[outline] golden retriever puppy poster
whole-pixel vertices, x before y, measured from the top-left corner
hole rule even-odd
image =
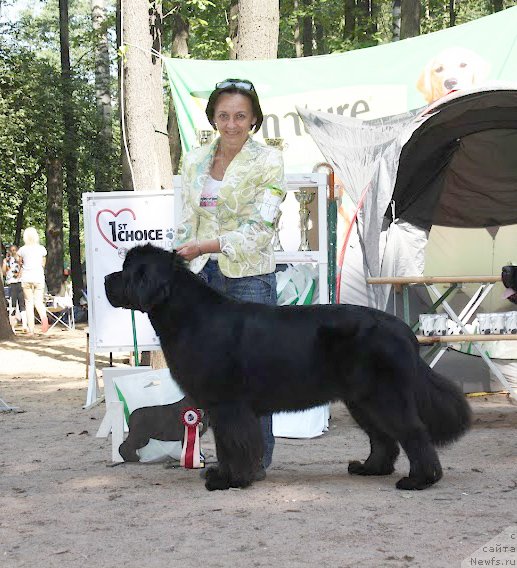
[[[450,47],[438,53],[428,61],[421,73],[416,85],[428,103],[432,103],[452,91],[466,89],[480,85],[487,79],[490,69],[489,63],[478,54],[469,49],[461,47]]]

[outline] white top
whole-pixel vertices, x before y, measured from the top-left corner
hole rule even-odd
[[[216,180],[209,175],[208,175],[206,183],[202,190],[200,198],[200,205],[204,210],[215,216],[217,203],[218,194],[220,187],[222,183],[222,180]],[[212,260],[216,260],[218,257],[218,253],[213,253],[209,256]]]
[[[18,261],[17,256],[10,256],[10,259],[5,259],[7,264],[6,281],[5,281],[7,285],[17,283],[21,281],[19,277],[20,265]]]
[[[23,260],[21,280],[22,283],[36,283],[44,284],[45,282],[43,264],[43,259],[48,254],[44,246],[37,244],[39,245],[26,245],[21,247],[18,252],[19,257]]]
[[[215,214],[216,210],[217,200],[219,189],[222,183],[222,180],[216,180],[209,175],[208,176],[205,185],[202,190],[200,198],[200,207],[204,208],[209,213]]]

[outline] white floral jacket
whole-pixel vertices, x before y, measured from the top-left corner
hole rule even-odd
[[[271,242],[274,230],[271,221],[279,208],[272,212],[269,206],[271,193],[285,195],[285,183],[282,153],[277,149],[265,146],[249,138],[228,167],[219,190],[215,216],[200,206],[200,196],[207,179],[219,139],[218,137],[212,144],[193,150],[184,157],[182,172],[182,187],[183,209],[182,222],[177,230],[176,246],[192,239],[219,239],[221,252],[218,256],[220,270],[225,276],[233,278],[272,273],[275,269],[275,260]],[[198,273],[209,259],[210,254],[204,254],[190,262],[192,272]]]

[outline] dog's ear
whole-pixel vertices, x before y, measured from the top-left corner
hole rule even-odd
[[[130,277],[128,283],[128,295],[132,300],[135,309],[147,313],[169,299],[171,292],[172,264],[174,261],[174,256],[170,255],[166,257],[147,258],[147,262],[135,264],[130,267]]]
[[[478,86],[486,82],[489,76],[491,69],[491,64],[485,59],[476,53],[472,52],[473,78],[473,86]]]
[[[429,103],[433,102],[433,97],[431,81],[431,74],[433,62],[432,60],[426,64],[421,73],[417,81],[416,86],[419,91],[424,95],[425,100]]]

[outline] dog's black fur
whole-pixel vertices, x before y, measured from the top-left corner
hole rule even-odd
[[[410,474],[397,482],[398,489],[424,489],[442,478],[442,470],[435,448],[460,437],[469,427],[471,419],[470,408],[461,391],[451,382],[433,371],[419,356],[418,344],[410,328],[399,319],[382,311],[351,305],[325,305],[277,307],[235,301],[213,290],[189,270],[178,255],[147,245],[129,250],[122,271],[108,275],[104,284],[111,305],[146,312],[160,339],[164,354],[173,376],[183,390],[208,411],[215,438],[219,466],[207,469],[206,488],[210,490],[249,486],[260,464],[263,451],[259,417],[268,413],[305,409],[340,399],[370,439],[371,452],[366,462],[350,461],[348,472],[361,475],[387,475],[393,472],[400,444],[410,460]]]
[[[182,421],[182,410],[196,405],[189,397],[185,397],[181,400],[172,404],[144,407],[136,409],[130,414],[128,423],[129,433],[126,439],[119,447],[119,452],[124,461],[133,462],[139,462],[137,450],[146,446],[151,438],[162,441],[183,441],[185,428]],[[207,430],[206,420],[201,423],[200,436]]]

